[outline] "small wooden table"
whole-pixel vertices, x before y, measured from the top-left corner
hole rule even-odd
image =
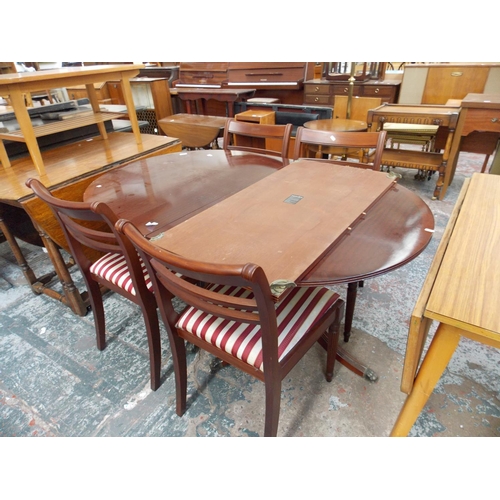
[[[465,182],[434,259],[412,315],[403,372],[401,391],[409,394],[392,431],[391,436],[407,436],[450,360],[462,336],[500,349],[500,316],[498,309],[500,294],[497,281],[500,274],[500,209],[500,177],[477,173]],[[432,321],[438,321],[439,325],[419,370],[417,371],[426,338]]]
[[[33,162],[39,174],[44,176],[45,168],[37,141],[37,137],[51,134],[92,124],[97,124],[101,135],[105,140],[108,136],[103,122],[122,116],[113,113],[101,112],[99,105],[94,83],[110,80],[117,80],[121,82],[123,95],[128,111],[128,115],[137,144],[141,144],[141,136],[130,86],[130,79],[138,74],[143,65],[126,64],[128,65],[103,65],[65,68],[33,72],[5,74],[0,76],[0,95],[9,97],[21,130],[11,133],[0,133],[0,161],[4,167],[10,167],[10,162],[2,140],[8,140],[25,142]],[[43,89],[65,87],[72,85],[85,85],[93,112],[83,117],[77,117],[33,128],[24,100],[24,94]]]
[[[163,132],[168,136],[175,137],[181,140],[183,147],[192,148],[202,148],[207,146],[214,142],[223,133],[227,118],[223,117],[206,115],[200,115],[184,113],[180,113],[157,120],[158,124]]]
[[[314,120],[304,123],[304,127],[314,130],[320,130],[336,132],[352,132],[367,131],[367,123],[363,121],[358,120],[344,119],[320,119],[318,120]]]
[[[452,182],[459,157],[460,151],[465,151],[487,155],[482,170],[484,172],[489,155],[495,152],[500,136],[500,94],[481,94],[469,93],[460,103],[461,111],[451,149],[449,161],[450,167],[446,172],[444,186],[448,186]],[[494,158],[494,165],[498,160],[500,158]]]
[[[226,103],[228,117],[234,117],[234,102],[253,97],[257,89],[241,89],[219,88],[187,88],[177,86],[175,89],[179,98],[186,102],[186,109],[189,114],[196,113],[195,109],[193,109],[192,103],[198,100],[202,100],[203,114],[207,115],[206,108],[206,101],[212,99]]]

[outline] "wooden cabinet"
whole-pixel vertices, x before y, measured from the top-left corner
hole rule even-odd
[[[399,100],[399,104],[446,104],[449,99],[462,99],[469,93],[500,93],[500,63],[431,63],[429,64],[407,64],[404,71]]]
[[[305,81],[304,90],[304,104],[310,104],[332,106],[334,105],[334,99],[335,95],[349,95],[349,83],[320,79]],[[400,82],[395,80],[383,80],[375,81],[357,82],[353,83],[353,96],[366,97],[380,97],[384,103],[397,103],[398,97]]]
[[[135,105],[145,109],[137,111],[137,118],[142,121],[146,121],[150,124],[142,131],[145,133],[161,135],[162,131],[158,124],[159,120],[174,114],[172,100],[169,87],[168,79],[161,77],[138,77],[130,79],[130,85]],[[108,82],[109,94],[113,104],[124,104],[124,99],[121,82],[117,81]]]

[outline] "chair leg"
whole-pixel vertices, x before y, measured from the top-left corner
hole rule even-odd
[[[267,381],[265,384],[265,395],[266,399],[265,406],[265,422],[264,437],[276,437],[277,435],[279,418],[281,393],[281,380],[272,380],[271,382]]]
[[[153,304],[142,304],[141,307],[143,314],[147,335],[149,352],[151,388],[154,392],[160,387],[161,383],[161,339],[156,304],[152,303]]]
[[[185,341],[175,333],[169,333],[169,337],[174,367],[176,390],[176,412],[178,416],[182,416],[186,410],[187,392],[187,366]]]
[[[96,340],[98,349],[102,350],[106,347],[105,328],[105,322],[104,307],[102,297],[102,292],[99,283],[84,274],[83,276],[87,287],[90,304],[93,314],[96,333]]]

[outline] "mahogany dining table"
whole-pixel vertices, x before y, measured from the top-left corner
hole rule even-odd
[[[158,156],[137,161],[103,174],[89,185],[84,194],[84,202],[105,201],[119,218],[131,220],[144,235],[152,239],[158,238],[165,232],[192,218],[282,169],[286,169],[278,158],[261,155],[220,150],[195,150]],[[295,284],[305,286],[348,284],[344,337],[347,341],[351,328],[358,285],[366,279],[380,275],[403,266],[418,256],[430,241],[434,228],[434,218],[431,211],[419,196],[394,182],[393,186],[377,199],[350,230],[348,236],[339,239]],[[344,349],[339,348],[337,359],[357,374],[375,382],[378,377],[372,370],[353,358]],[[381,172],[370,172],[382,176]]]

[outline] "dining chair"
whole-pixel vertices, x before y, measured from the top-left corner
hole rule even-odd
[[[234,119],[229,119],[226,123],[223,138],[223,150],[230,151],[236,150],[275,156],[282,158],[284,167],[289,164],[288,151],[292,129],[292,123],[275,125],[241,121]],[[280,148],[272,149],[269,144],[271,141],[275,143],[279,140]]]
[[[130,239],[148,267],[159,309],[167,330],[173,356],[176,384],[176,412],[181,417],[186,410],[187,390],[187,370],[185,340],[265,383],[265,436],[277,436],[282,380],[318,340],[326,347],[326,380],[332,380],[344,303],[338,294],[324,287],[293,287],[278,303],[273,297],[268,280],[262,268],[255,264],[223,265],[193,261],[159,248],[144,237],[131,222],[122,219],[116,225],[117,229]],[[176,312],[171,304],[174,296],[186,303],[182,311]],[[180,278],[176,273],[189,277],[190,281]]]
[[[151,389],[156,390],[160,386],[161,352],[160,329],[155,297],[152,292],[152,285],[146,268],[130,241],[115,229],[116,216],[106,203],[96,202],[92,204],[83,202],[64,200],[54,197],[38,179],[30,178],[25,183],[36,195],[48,205],[62,228],[73,257],[83,276],[87,289],[95,323],[97,347],[100,351],[106,347],[104,306],[102,295],[106,290],[114,291],[130,300],[141,308],[145,323],[149,350]]]
[[[342,157],[346,155],[359,161],[346,161],[346,165],[362,168],[370,168],[374,170],[380,170],[381,162],[387,133],[385,131],[377,132],[334,132],[319,130],[308,129],[304,127],[300,127],[297,132],[293,157],[295,160],[299,158],[308,158],[319,159],[324,159],[324,155],[329,155],[330,159],[333,157]]]

